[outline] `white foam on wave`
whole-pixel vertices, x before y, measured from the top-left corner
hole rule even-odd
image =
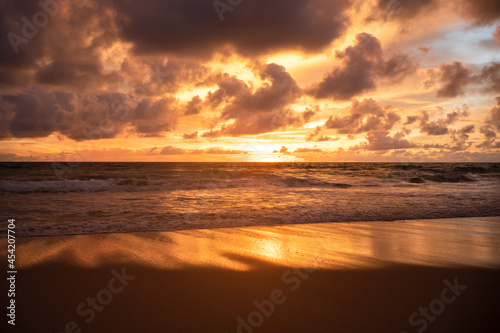
[[[62,192],[98,192],[107,191],[117,186],[117,179],[95,180],[97,179],[85,180],[55,180],[33,181],[8,181],[10,180],[0,181],[0,192],[22,193],[45,192],[53,193]]]
[[[144,191],[173,190],[207,190],[223,188],[255,185],[255,182],[250,182],[215,179],[189,179],[185,178],[177,179],[149,179],[127,178],[110,178],[108,179],[101,179],[79,180],[74,179],[58,180],[27,181],[9,180],[4,180],[0,181],[0,192],[19,193],[55,193],[78,192],[116,192],[123,191],[127,192]]]

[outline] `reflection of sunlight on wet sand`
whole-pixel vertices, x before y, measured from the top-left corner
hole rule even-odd
[[[177,269],[191,267],[212,267],[242,271],[255,269],[258,262],[266,262],[276,265],[292,267],[309,267],[333,269],[378,267],[392,263],[402,263],[438,266],[449,266],[468,265],[484,267],[500,267],[500,227],[497,218],[469,218],[463,219],[423,220],[388,222],[325,223],[321,224],[289,225],[274,227],[231,228],[164,232],[21,238],[17,238],[18,250],[17,266],[24,268],[56,260],[66,260],[72,264],[87,267],[96,267],[111,262],[118,264],[134,262],[162,269]],[[6,245],[0,252],[6,252]],[[7,242],[3,238],[0,243]]]
[[[259,255],[269,259],[273,261],[280,262],[284,257],[282,244],[273,240],[262,239],[258,240],[254,246],[254,252],[257,256]]]

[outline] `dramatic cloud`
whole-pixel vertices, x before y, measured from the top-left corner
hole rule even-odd
[[[186,153],[187,152],[183,149],[172,146],[165,146],[160,153],[162,155],[182,155]]]
[[[465,19],[471,20],[477,25],[489,25],[494,23],[500,19],[500,2],[493,0],[465,0],[463,6],[463,10],[462,14]]]
[[[457,108],[453,111],[447,114],[445,118],[441,118],[435,121],[430,121],[430,117],[428,111],[422,111],[422,117],[420,121],[420,132],[425,134],[437,136],[446,134],[449,132],[448,125],[452,124],[461,118],[470,116],[469,106],[465,105],[461,109]]]
[[[207,95],[205,100],[208,106],[212,108],[215,108],[225,102],[228,102],[230,99],[239,95],[248,94],[252,94],[249,86],[243,81],[239,79],[235,76],[232,76],[227,73],[220,74],[220,73],[213,76],[208,79],[206,83],[213,83],[218,85],[218,89],[214,91],[210,91]]]
[[[465,94],[464,88],[471,82],[471,70],[466,68],[459,62],[455,62],[451,64],[445,64],[441,65],[440,70],[440,81],[442,82],[442,86],[437,91],[437,97],[454,97]]]
[[[299,126],[303,124],[301,117],[295,114],[292,110],[287,109],[285,110],[274,110],[263,113],[240,113],[233,118],[236,121],[232,124],[227,126],[223,126],[221,133],[225,135],[234,136],[249,134],[257,134],[270,132],[290,126]]]
[[[487,118],[486,122],[494,126],[500,131],[500,97],[496,97],[496,99],[498,106],[492,108],[488,117]]]
[[[405,125],[409,125],[417,121],[420,118],[417,116],[407,116],[407,119],[405,123],[403,124]]]
[[[423,151],[433,155],[429,160],[478,153],[490,158],[500,144],[497,138],[500,128],[500,96],[497,106],[490,105],[492,98],[500,95],[500,64],[494,38],[500,46],[500,3],[492,0],[371,0],[367,2],[350,0],[202,0],[84,0],[78,1],[48,0],[36,1],[2,0],[0,6],[0,104],[0,138],[3,150],[0,160],[42,160],[61,159],[75,149],[92,146],[87,140],[100,140],[98,149],[86,156],[95,160],[236,160],[240,154],[242,160],[318,160],[339,157],[349,160],[371,160],[417,156]],[[445,108],[466,102],[475,104],[470,116],[467,108],[446,110],[436,107],[436,96]],[[296,149],[297,143],[305,140],[318,146]],[[251,140],[259,141],[247,151],[239,150]],[[343,153],[333,153],[333,146],[346,148]],[[380,39],[364,31],[376,32]],[[269,155],[274,148],[277,155]]]
[[[37,83],[58,86],[68,85],[77,88],[92,88],[104,84],[111,84],[116,83],[122,80],[121,76],[114,72],[107,74],[100,63],[83,61],[79,62],[59,61],[55,61],[37,72],[35,76]]]
[[[242,112],[247,113],[272,111],[273,109],[282,108],[292,103],[301,95],[301,91],[295,81],[283,66],[272,63],[263,67],[260,73],[260,79],[270,81],[270,84],[266,83],[260,87],[253,93],[249,89],[245,89],[235,96],[231,103],[225,106],[222,117],[226,119],[236,119]]]
[[[177,123],[176,98],[168,97],[153,101],[149,99],[144,99],[139,102],[132,101],[127,95],[115,93],[102,93],[90,95],[82,95],[61,91],[51,91],[38,88],[34,88],[14,95],[0,95],[0,119],[5,120],[0,127],[0,134],[2,138],[10,137],[27,138],[44,137],[57,132],[75,140],[91,140],[116,137],[128,125],[132,125],[137,133],[147,136],[153,136],[163,132],[172,130]]]
[[[244,55],[262,54],[291,48],[308,52],[318,52],[342,35],[349,21],[345,13],[350,1],[344,0],[325,1],[321,0],[291,0],[286,2],[258,0],[240,2],[234,7],[236,2],[187,0],[181,1],[169,0],[128,1],[110,0],[109,2],[116,12],[116,20],[122,38],[133,43],[135,53],[166,53],[199,57],[207,57],[216,52],[223,52],[227,46]],[[223,22],[214,5],[221,7]]]
[[[340,139],[339,137],[335,138],[332,138],[324,135],[320,135],[322,130],[322,128],[321,126],[317,126],[314,131],[310,134],[306,136],[306,141],[314,141],[318,142],[331,141],[335,141]]]
[[[354,46],[347,47],[343,52],[337,51],[335,56],[342,62],[341,66],[335,68],[324,76],[322,81],[311,86],[306,92],[316,98],[331,98],[339,100],[347,100],[355,96],[375,89],[377,79],[387,79],[393,82],[398,82],[408,75],[415,72],[418,67],[416,63],[407,56],[401,54],[395,55],[388,59],[385,58],[380,41],[375,37],[367,33],[361,33],[356,35],[356,41]]]
[[[199,85],[207,79],[212,73],[204,66],[198,63],[181,60],[173,58],[166,60],[156,60],[137,58],[125,59],[121,65],[121,72],[127,79],[126,83],[135,95],[156,96],[168,93],[169,94],[175,93],[183,86],[189,84]],[[196,111],[196,98],[191,106],[185,112],[191,112]]]
[[[487,93],[491,92],[496,93],[500,93],[500,62],[492,62],[490,65],[484,66],[479,74],[474,78],[478,83],[482,85],[482,91]]]
[[[28,83],[33,80],[38,83],[55,85],[64,84],[76,87],[90,87],[119,81],[120,77],[116,71],[105,71],[101,61],[101,51],[113,44],[118,38],[118,32],[114,24],[113,13],[109,11],[103,11],[99,2],[95,1],[74,2],[63,4],[56,1],[16,1],[8,0],[2,2],[2,9],[0,13],[0,45],[0,73],[8,71],[9,77],[0,74],[0,79],[6,79],[11,83],[19,82],[18,76],[24,77]],[[29,70],[29,77],[25,76]]]
[[[295,113],[287,107],[301,95],[301,91],[294,80],[283,66],[272,63],[265,66],[261,69],[260,78],[271,83],[266,82],[254,92],[248,86],[238,79],[225,75],[220,78],[219,89],[207,95],[207,100],[210,105],[217,106],[223,102],[228,102],[224,107],[219,122],[234,120],[230,125],[223,125],[220,130],[207,132],[201,136],[206,137],[231,136],[265,133],[292,125],[298,126],[306,122],[316,113],[309,108],[301,115]]]
[[[485,125],[480,128],[480,133],[484,134],[485,140],[480,144],[476,146],[479,148],[500,148],[500,141],[496,143],[495,142],[497,135],[494,130],[494,128],[490,125]]]
[[[131,123],[135,127],[137,132],[146,136],[158,136],[164,132],[173,130],[177,123],[177,119],[178,115],[177,110],[177,100],[172,97],[167,97],[154,101],[150,99],[143,99],[138,105],[136,109],[132,112]]]
[[[354,100],[350,109],[350,113],[348,116],[340,117],[335,117],[331,116],[325,123],[325,127],[329,129],[337,129],[337,132],[343,134],[354,134],[372,131],[381,131],[390,130],[402,118],[393,111],[390,111],[389,107],[383,108],[378,105],[373,99],[366,99],[361,102]]]
[[[397,132],[392,138],[387,131],[377,131],[375,132],[369,132],[366,137],[368,143],[364,142],[354,147],[354,149],[362,149],[375,151],[380,150],[403,149],[412,148],[417,147],[417,145],[408,141],[405,137],[406,136],[404,132]]]
[[[406,22],[411,19],[436,8],[438,5],[438,0],[421,0],[417,1],[411,0],[378,0],[373,10],[373,14],[368,17],[367,21],[376,20],[382,20],[386,21],[391,20],[398,20]]]
[[[198,138],[198,136],[199,132],[197,131],[194,132],[189,134],[187,133],[183,134],[183,139],[188,140],[194,140]]]
[[[453,150],[463,150],[467,148],[472,144],[470,143],[466,143],[469,138],[469,134],[474,132],[475,125],[471,124],[473,125],[469,125],[465,126],[458,130],[453,130],[455,129],[450,130],[451,134],[452,144],[454,145],[450,148]]]
[[[306,109],[302,114],[303,119],[305,123],[309,122],[319,110],[319,106],[316,105],[314,109],[312,109],[308,107],[306,107]]]
[[[480,86],[480,90],[485,93],[494,92],[500,92],[500,63],[496,62],[491,62],[490,64],[483,67],[480,72],[473,73],[471,69],[464,66],[461,62],[456,61],[450,64],[442,64],[438,72],[440,87],[437,91],[437,97],[457,97],[466,93],[466,88],[468,85],[475,84]],[[431,80],[427,82],[428,85],[432,85],[432,77],[435,76],[435,71],[430,71]]]
[[[200,113],[202,105],[202,99],[197,95],[196,94],[186,106],[185,115],[191,115]]]

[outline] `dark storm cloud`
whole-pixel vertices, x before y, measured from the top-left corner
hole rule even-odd
[[[232,76],[227,73],[219,73],[209,78],[206,83],[208,84],[210,83],[218,85],[218,89],[212,92],[212,91],[208,93],[205,100],[208,106],[212,108],[215,108],[222,104],[222,103],[227,102],[232,98],[244,94],[252,94],[249,86],[243,81],[239,79],[235,76]]]
[[[79,62],[61,61],[54,61],[44,68],[39,70],[35,75],[36,82],[42,84],[58,86],[63,86],[67,85],[78,88],[89,88],[93,89],[104,84],[110,84],[119,82],[123,79],[117,72],[105,73],[100,62],[91,62],[83,61]]]
[[[398,132],[391,137],[387,131],[375,131],[367,133],[366,140],[367,138],[368,142],[364,142],[360,144],[353,147],[354,150],[362,149],[367,150],[376,151],[380,150],[403,149],[412,148],[417,147],[417,145],[408,141],[405,137],[405,132]]]
[[[304,120],[306,123],[310,121],[319,110],[319,106],[316,105],[314,108],[314,109],[307,107],[306,106],[306,110],[302,113],[302,116]]]
[[[47,40],[47,29],[42,29],[33,25],[32,20],[33,15],[42,9],[36,1],[26,1],[4,0],[0,5],[0,34],[3,38],[0,38],[0,64],[3,66],[20,68],[34,65],[34,61],[44,55],[44,44]],[[30,47],[30,52],[19,52],[25,48],[28,42]]]
[[[500,2],[495,0],[466,0],[463,2],[462,15],[464,18],[472,20],[476,25],[488,25],[492,24],[500,19]]]
[[[500,63],[494,61],[482,68],[481,71],[475,73],[469,68],[465,67],[462,63],[456,61],[450,64],[441,64],[438,74],[438,81],[440,86],[437,91],[437,97],[456,97],[466,93],[466,89],[470,84],[479,85],[481,91],[486,93],[495,92],[500,92]],[[432,85],[436,75],[435,71],[430,71],[431,80],[427,82],[428,85]]]
[[[407,116],[407,119],[405,123],[403,124],[405,125],[409,125],[417,121],[420,118],[417,116]]]
[[[483,67],[480,73],[475,76],[475,81],[482,85],[483,92],[490,93],[488,92],[500,93],[500,62],[492,62],[491,64]]]
[[[485,138],[491,139],[489,138],[496,138],[497,136],[492,126],[490,125],[484,125],[486,126],[482,126],[480,130],[480,133],[484,134]]]
[[[192,115],[200,113],[202,106],[202,100],[199,95],[196,95],[187,103],[184,114],[187,115]]]
[[[0,96],[0,140],[11,137],[12,135],[10,132],[10,123],[15,114],[16,110],[15,100],[15,96],[4,95],[6,96]]]
[[[117,22],[122,38],[133,43],[137,53],[154,53],[163,52],[173,54],[205,57],[221,51],[228,45],[239,53],[245,55],[254,55],[292,48],[310,52],[318,52],[342,35],[349,21],[344,12],[349,7],[349,1],[345,0],[299,0],[277,1],[258,0],[244,1],[231,11],[224,13],[224,22],[221,22],[212,0],[182,0],[158,0],[136,1],[109,0],[117,14]]]
[[[421,120],[420,131],[421,133],[425,133],[429,135],[443,135],[448,133],[448,129],[446,123],[440,120],[441,121],[432,121],[434,122],[429,121],[429,116],[427,112],[423,110],[423,116]]]
[[[441,118],[434,121],[430,121],[430,117],[428,111],[422,111],[422,116],[420,122],[420,132],[425,134],[438,136],[447,134],[449,131],[448,126],[454,123],[458,120],[466,117],[470,115],[470,112],[468,106],[464,104],[464,105],[461,109],[457,108],[451,112],[447,114],[445,118]]]
[[[127,95],[116,93],[101,93],[81,95],[62,91],[51,91],[39,88],[34,88],[17,94],[5,95],[0,95],[0,119],[4,120],[0,128],[0,138],[12,137],[25,138],[44,137],[58,132],[74,140],[91,140],[114,137],[122,132],[126,126],[132,125],[137,133],[147,136],[153,136],[173,129],[177,121],[176,100],[168,97],[156,100],[144,99],[139,102],[132,101]]]
[[[397,82],[402,80],[406,76],[416,71],[419,65],[405,55],[399,54],[386,59],[379,40],[375,37],[367,33],[361,33],[356,35],[356,41],[354,46],[349,46],[343,51],[336,51],[336,58],[340,60],[342,64],[324,75],[322,81],[314,84],[307,89],[308,94],[320,99],[329,98],[340,100],[348,100],[354,96],[376,89],[376,80],[381,79],[385,79],[391,82]]]
[[[486,122],[494,126],[500,131],[500,97],[496,97],[497,105],[497,106],[492,108],[489,115],[488,116]]]
[[[112,13],[108,11],[103,11],[100,2],[85,1],[62,4],[56,1],[22,1],[6,0],[1,3],[0,19],[0,73],[10,69],[9,77],[0,74],[0,79],[5,83],[20,85],[27,81],[32,81],[57,85],[65,85],[81,87],[96,84],[100,86],[109,81],[113,82],[120,79],[117,73],[104,73],[100,57],[100,51],[114,42],[118,37],[113,21]],[[26,75],[28,69],[31,75],[21,80],[18,76]]]
[[[26,88],[32,86],[33,80],[33,73],[31,70],[27,70],[11,68],[2,68],[2,65],[0,63],[0,88],[6,88],[21,87]]]
[[[168,93],[176,93],[183,85],[188,84],[202,85],[211,74],[208,68],[199,63],[173,58],[168,59],[167,61],[135,58],[125,59],[121,66],[121,72],[127,76],[127,83],[133,90],[135,94],[149,96],[156,96]]]
[[[414,18],[423,13],[427,13],[429,10],[433,10],[438,7],[439,1],[437,0],[417,0],[419,1],[411,0],[378,0],[372,11],[372,15],[367,18],[367,21],[378,20],[382,20],[386,21],[391,20],[398,20],[406,22],[410,19]]]
[[[133,111],[131,114],[130,122],[135,128],[138,133],[147,136],[158,136],[163,132],[173,130],[177,123],[178,114],[177,111],[177,100],[172,97],[165,97],[157,100],[143,99]]]
[[[369,22],[374,20],[393,21],[398,21],[407,25],[410,20],[418,18],[428,14],[429,12],[436,11],[442,8],[446,8],[455,12],[459,12],[462,18],[473,22],[473,24],[481,26],[490,25],[494,23],[500,19],[500,3],[495,0],[453,0],[449,1],[439,0],[377,0],[372,10],[372,14],[366,19]]]
[[[496,146],[500,146],[500,142],[495,143],[497,135],[494,130],[494,127],[490,125],[485,125],[480,128],[480,133],[484,135],[485,139],[486,140],[476,146],[479,148],[500,148]]]
[[[442,83],[441,87],[437,91],[437,97],[454,97],[465,94],[464,88],[471,82],[471,75],[472,71],[470,69],[466,68],[459,62],[455,62],[451,64],[445,64],[441,65],[440,70],[440,82]]]
[[[361,102],[354,100],[349,111],[351,113],[347,116],[341,117],[334,117],[332,116],[326,121],[324,126],[329,129],[337,129],[337,132],[343,134],[354,134],[372,131],[381,131],[390,130],[402,118],[393,111],[390,111],[389,108],[383,108],[376,103],[373,99],[366,99]]]
[[[146,59],[130,58],[126,59],[119,70],[110,71],[103,68],[102,52],[121,40],[120,31],[116,21],[117,16],[110,1],[93,1],[67,2],[60,4],[57,0],[31,1],[22,1],[4,0],[0,6],[0,35],[7,37],[0,39],[0,86],[31,86],[31,83],[90,90],[104,86],[117,87],[125,83],[135,94],[150,96],[176,92],[182,84],[203,81],[208,74],[208,70],[201,65],[191,61],[171,57],[168,62],[155,60],[155,56]],[[35,17],[47,17],[47,23],[38,26]],[[135,5],[145,7],[145,3],[136,1]],[[7,36],[19,36],[13,40]]]

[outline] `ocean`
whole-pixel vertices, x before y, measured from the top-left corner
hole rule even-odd
[[[0,163],[0,203],[4,217],[0,225],[0,234],[5,238],[8,219],[16,219],[17,234],[23,236],[56,235],[146,231],[165,231],[190,229],[327,222],[368,221],[384,221],[457,217],[500,216],[500,163],[429,163],[409,164],[387,163],[101,163],[6,163]]]

